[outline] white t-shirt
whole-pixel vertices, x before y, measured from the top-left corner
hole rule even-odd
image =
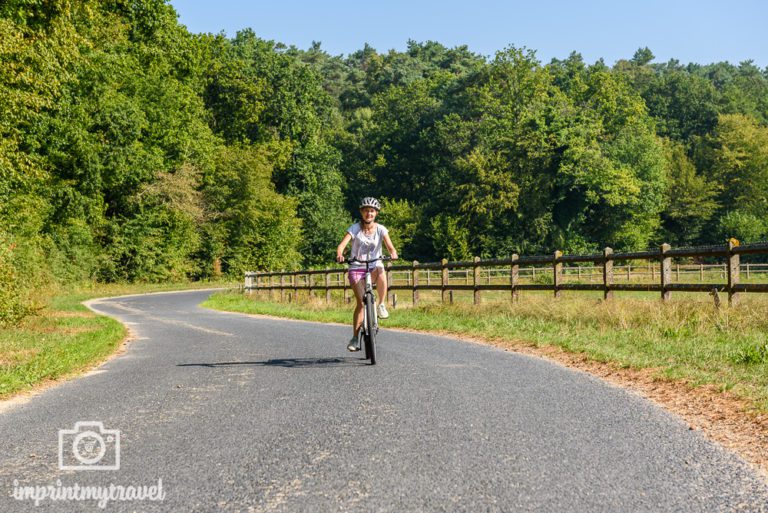
[[[352,237],[351,257],[364,261],[382,257],[382,247],[383,239],[388,233],[387,228],[379,224],[376,225],[376,230],[371,236],[365,235],[361,227],[360,223],[354,223],[347,231]],[[349,268],[365,268],[365,264],[356,262],[351,264]],[[384,266],[382,261],[378,261],[374,266],[383,268]]]

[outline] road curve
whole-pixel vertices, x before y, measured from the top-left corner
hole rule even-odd
[[[750,466],[651,403],[590,376],[536,358],[441,337],[381,330],[376,367],[345,351],[349,328],[214,312],[197,306],[210,292],[198,291],[108,299],[94,303],[94,308],[127,324],[136,336],[123,353],[86,376],[66,382],[0,414],[0,511],[99,511],[96,501],[42,499],[35,508],[33,498],[19,499],[23,487],[50,485],[58,488],[161,485],[163,500],[111,500],[109,511],[190,511],[563,512],[677,512],[766,511],[768,487]],[[59,433],[63,429],[63,463],[74,463],[73,428],[78,421],[101,421],[106,430],[119,430],[119,470],[94,469],[114,464],[116,447],[105,437],[105,457],[90,465],[87,450],[79,453],[89,469],[59,469]]]

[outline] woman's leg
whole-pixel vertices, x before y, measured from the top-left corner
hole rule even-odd
[[[363,322],[363,297],[365,289],[365,280],[361,279],[355,283],[352,287],[355,294],[356,304],[353,316],[353,336],[357,336]]]
[[[376,268],[372,273],[372,279],[375,280],[378,297],[378,304],[386,303],[387,297],[387,286],[386,272],[380,268]]]

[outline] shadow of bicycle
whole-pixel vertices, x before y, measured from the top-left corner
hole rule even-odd
[[[240,365],[274,367],[299,368],[335,367],[367,365],[369,361],[358,357],[336,357],[334,358],[288,358],[272,359],[261,361],[226,362],[204,363],[194,363],[178,364],[179,367],[207,367],[211,368],[236,366]]]

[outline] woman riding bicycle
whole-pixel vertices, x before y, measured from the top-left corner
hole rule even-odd
[[[398,259],[397,253],[389,236],[387,228],[375,222],[376,217],[381,208],[379,201],[371,197],[362,198],[359,208],[361,221],[352,225],[347,231],[337,249],[337,262],[345,262],[343,253],[348,243],[352,240],[351,257],[362,262],[351,262],[349,268],[349,280],[356,296],[356,304],[353,316],[353,336],[346,348],[350,351],[358,351],[358,334],[363,321],[363,301],[366,267],[365,261],[382,257],[382,243],[385,245],[392,259]],[[371,273],[371,279],[376,285],[378,296],[378,317],[384,319],[389,316],[385,304],[387,293],[387,281],[383,263],[378,261],[375,268]]]

